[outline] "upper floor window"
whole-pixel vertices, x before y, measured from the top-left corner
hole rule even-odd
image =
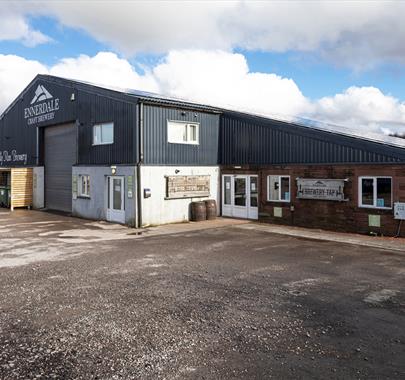
[[[290,176],[274,175],[268,175],[268,201],[290,202]]]
[[[199,144],[199,123],[190,123],[174,121],[168,121],[167,126],[168,143],[194,144],[197,145]]]
[[[114,141],[114,124],[112,123],[104,123],[102,124],[97,124],[93,126],[93,145],[95,145],[112,144]]]
[[[374,208],[391,209],[392,207],[392,177],[371,177],[359,177],[359,206],[362,207]]]

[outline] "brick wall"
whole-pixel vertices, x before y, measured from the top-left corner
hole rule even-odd
[[[389,236],[396,235],[399,221],[394,219],[392,210],[362,208],[358,206],[358,176],[392,176],[393,194],[393,202],[399,201],[405,202],[405,165],[290,165],[282,166],[245,167],[235,170],[230,167],[222,169],[222,174],[259,174],[259,220],[266,222],[350,232],[367,233],[373,232]],[[323,179],[350,179],[345,185],[345,196],[349,200],[345,202],[303,199],[297,199],[297,177]],[[291,179],[291,203],[267,201],[267,175],[289,175]],[[381,227],[369,227],[369,215],[380,215]],[[274,207],[282,208],[282,217],[274,217]],[[401,236],[405,237],[405,222],[403,222]],[[291,211],[291,206],[294,206],[294,211]]]

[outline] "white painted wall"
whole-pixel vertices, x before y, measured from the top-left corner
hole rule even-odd
[[[207,166],[200,167],[180,166],[141,166],[141,173],[142,209],[142,219],[143,225],[154,225],[185,221],[189,221],[190,202],[210,199],[215,199],[217,202],[218,212],[220,201],[220,172],[219,167]],[[166,195],[166,181],[165,176],[176,175],[210,175],[210,197],[201,197],[181,199],[165,199]],[[144,199],[144,191],[145,187],[151,190],[151,197]],[[176,169],[180,172],[175,173]]]
[[[45,204],[44,203],[44,167],[34,167],[33,170],[33,208],[36,209],[44,208]]]

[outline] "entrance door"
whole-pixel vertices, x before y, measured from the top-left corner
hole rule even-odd
[[[258,177],[255,175],[223,175],[223,191],[222,212],[224,216],[249,219],[258,219]]]
[[[108,221],[120,223],[125,224],[125,214],[124,193],[125,195],[124,186],[124,177],[118,176],[109,176],[107,190],[108,194],[107,217]]]

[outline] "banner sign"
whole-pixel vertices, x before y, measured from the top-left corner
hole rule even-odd
[[[170,199],[183,198],[202,197],[210,195],[210,175],[187,175],[185,176],[166,176],[167,194],[167,198]]]
[[[347,180],[343,179],[311,179],[297,178],[297,198],[304,199],[326,200],[337,201],[345,201],[344,190],[344,185]]]
[[[23,163],[25,166],[27,163],[28,156],[26,153],[22,154],[18,153],[15,149],[10,152],[6,151],[0,151],[0,165],[6,165],[12,163],[17,163],[15,162]]]

